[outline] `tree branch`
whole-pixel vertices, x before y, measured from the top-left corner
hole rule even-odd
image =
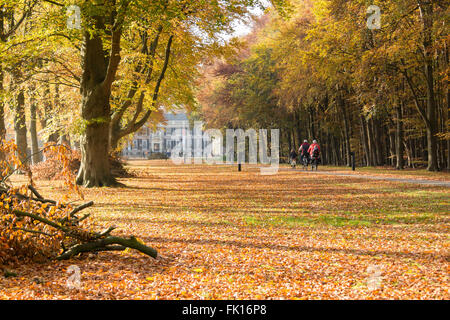
[[[119,132],[119,139],[138,130],[147,122],[152,112],[156,105],[161,85],[166,73],[169,63],[171,51],[171,48],[173,41],[174,36],[172,34],[169,38],[166,48],[164,64],[153,92],[152,106],[138,122],[130,122],[124,129]],[[145,91],[143,91],[140,101],[142,104],[143,102]]]

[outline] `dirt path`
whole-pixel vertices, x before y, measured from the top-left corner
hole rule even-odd
[[[421,179],[403,178],[398,178],[381,176],[369,175],[362,175],[357,173],[351,174],[335,172],[328,171],[306,172],[301,169],[280,169],[283,170],[293,170],[309,174],[318,174],[335,176],[339,176],[355,178],[362,179],[370,180],[393,181],[391,182],[409,183],[423,185],[450,187],[450,182],[442,181],[438,181]]]

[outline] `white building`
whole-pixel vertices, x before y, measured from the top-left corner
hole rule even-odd
[[[186,150],[191,150],[192,155],[194,156],[193,152],[194,140],[196,138],[194,135],[194,130],[190,128],[189,119],[185,113],[166,113],[164,116],[167,123],[158,125],[157,130],[155,131],[145,126],[138,131],[134,136],[132,140],[122,151],[122,156],[127,158],[142,159],[147,158],[153,154],[158,153],[170,157],[174,148],[176,147],[180,153],[185,153]],[[201,139],[201,148],[204,144],[203,139]]]

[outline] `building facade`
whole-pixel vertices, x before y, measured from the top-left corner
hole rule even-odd
[[[175,148],[181,154],[186,154],[190,149],[190,153],[194,156],[193,146],[195,145],[195,139],[199,139],[195,135],[194,129],[190,128],[189,119],[185,113],[167,113],[164,115],[165,119],[165,124],[158,125],[157,129],[153,130],[145,126],[135,134],[133,138],[122,151],[122,156],[131,159],[146,159],[155,154],[161,154],[169,158]],[[202,138],[200,138],[201,147],[204,148],[204,142]]]

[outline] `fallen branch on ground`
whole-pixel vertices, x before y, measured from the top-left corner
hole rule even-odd
[[[122,251],[128,248],[136,250],[151,257],[156,258],[158,254],[156,250],[143,244],[135,236],[127,237],[121,237],[110,235],[117,228],[112,226],[100,232],[90,231],[86,231],[78,225],[91,215],[87,214],[78,218],[78,214],[85,209],[94,206],[93,200],[72,209],[69,205],[58,205],[58,210],[67,211],[63,218],[55,219],[50,216],[46,216],[49,210],[36,210],[32,213],[24,210],[20,203],[26,203],[29,208],[41,207],[45,204],[55,207],[57,202],[52,200],[45,200],[34,187],[28,187],[37,198],[32,197],[13,192],[4,188],[0,189],[0,194],[4,200],[2,202],[2,210],[14,215],[19,220],[28,219],[26,228],[14,226],[15,222],[11,222],[12,226],[12,230],[43,237],[53,238],[57,239],[58,235],[64,240],[61,243],[61,253],[55,254],[52,258],[59,260],[69,259],[82,253],[108,251]],[[17,207],[22,207],[22,209],[13,209]],[[71,244],[66,246],[67,242]]]
[[[153,258],[157,258],[157,251],[147,246],[134,237],[121,237],[110,234],[117,228],[113,226],[97,233],[87,222],[91,214],[78,215],[84,210],[95,204],[91,201],[76,207],[50,199],[45,199],[34,186],[31,171],[26,163],[22,163],[16,156],[17,147],[11,142],[0,141],[0,151],[4,156],[0,161],[0,265],[14,261],[44,257],[57,260],[69,259],[81,253],[124,250],[128,248],[136,250]],[[53,155],[54,159],[61,168],[61,172],[64,178],[64,182],[68,189],[78,194],[82,200],[84,196],[74,183],[75,178],[70,168],[72,150],[64,145],[50,145],[43,148]],[[15,172],[27,173],[28,183],[20,187],[13,187],[9,179]]]

